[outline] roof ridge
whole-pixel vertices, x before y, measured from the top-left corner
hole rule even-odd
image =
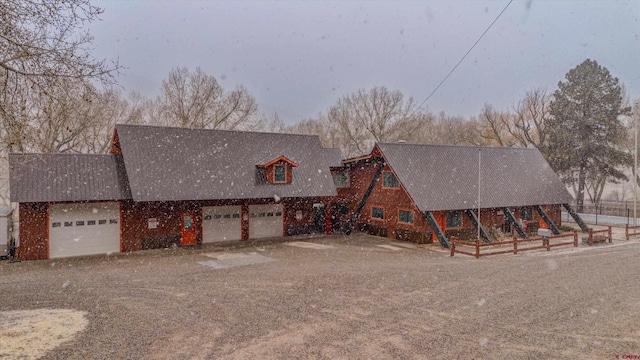
[[[176,130],[193,131],[207,131],[216,132],[239,133],[264,134],[269,135],[283,135],[292,136],[311,137],[315,137],[319,138],[319,135],[307,134],[288,133],[276,132],[261,131],[239,130],[216,129],[196,128],[189,128],[173,126],[152,125],[148,124],[115,124],[116,127],[138,127],[155,128]]]
[[[9,153],[9,155],[14,156],[61,156],[59,155],[66,156],[119,156],[114,154],[91,153]]]
[[[456,148],[489,149],[516,150],[540,150],[534,147],[517,147],[495,146],[468,145],[443,144],[428,144],[406,143],[384,142],[380,142],[382,143],[377,143],[377,145],[408,146],[431,147],[449,147]]]

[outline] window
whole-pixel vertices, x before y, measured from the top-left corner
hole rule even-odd
[[[53,222],[52,225],[53,228],[60,227],[61,227],[61,223],[59,222]]]
[[[376,207],[372,207],[371,213],[371,217],[374,219],[384,220],[384,209],[382,208]]]
[[[274,215],[274,213],[272,212],[268,212],[266,216],[269,217],[273,217]]]
[[[333,177],[335,186],[338,187],[349,187],[350,185],[349,178],[349,174],[345,172],[342,172],[338,173],[334,173]]]
[[[105,219],[100,219],[102,220],[98,220],[98,224],[101,225],[105,225],[107,222],[107,220]]]
[[[286,169],[285,165],[275,165],[274,168],[274,182],[277,183],[285,183],[286,181]]]
[[[213,218],[217,220],[217,219],[221,219],[222,217],[222,215],[218,214],[214,215],[213,214]]]
[[[64,227],[69,227],[73,226],[73,222],[68,221],[70,222],[65,221],[64,223]]]
[[[210,214],[208,214],[204,216],[204,220],[210,220],[212,219],[212,215]]]
[[[183,229],[185,230],[189,230],[193,228],[193,221],[191,217],[192,216],[185,215],[183,218]]]
[[[449,228],[458,228],[462,226],[462,222],[461,211],[451,211],[446,213],[446,227]]]
[[[118,224],[118,220],[116,219],[110,219],[109,222],[109,224]]]
[[[397,179],[393,173],[389,172],[385,172],[384,174],[383,187],[386,188],[399,188],[399,183]]]
[[[236,213],[235,212],[232,216],[232,218],[236,219],[240,218],[240,214]]]
[[[403,223],[412,224],[413,224],[413,211],[405,210],[399,210],[399,222]]]
[[[229,219],[231,218],[231,214],[224,214],[223,217],[225,219]]]
[[[96,225],[96,221],[94,220],[88,220],[87,223],[87,225]]]
[[[275,216],[278,217],[282,216],[282,212],[278,211],[279,212],[275,212]]]
[[[532,209],[531,207],[524,207],[520,209],[520,216],[522,220],[532,221],[533,218]]]
[[[85,222],[83,221],[76,221],[76,226],[84,226],[85,224]]]

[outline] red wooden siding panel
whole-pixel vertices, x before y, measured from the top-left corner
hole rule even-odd
[[[47,259],[49,254],[48,239],[48,203],[19,203],[19,217],[20,221],[19,236],[19,252],[21,260],[30,260]]]

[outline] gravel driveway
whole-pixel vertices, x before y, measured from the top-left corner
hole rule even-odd
[[[452,258],[436,245],[425,248],[398,243],[358,233],[350,237],[340,236],[295,239],[298,244],[264,243],[228,249],[216,248],[157,250],[109,256],[14,263],[0,262],[0,325],[4,314],[21,310],[57,309],[85,314],[87,325],[70,339],[43,355],[44,359],[437,359],[614,359],[640,355],[640,242],[620,242],[587,248],[580,247],[476,259],[458,255]]]

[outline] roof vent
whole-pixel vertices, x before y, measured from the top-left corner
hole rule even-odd
[[[406,140],[399,140],[398,143],[404,144],[405,142],[406,144]]]

